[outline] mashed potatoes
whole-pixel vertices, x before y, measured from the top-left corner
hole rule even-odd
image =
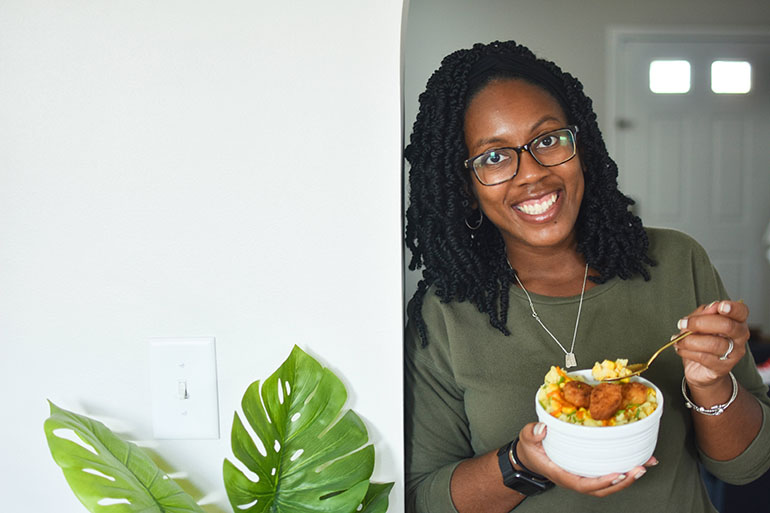
[[[559,367],[552,366],[545,377],[544,383],[539,390],[537,398],[543,408],[551,415],[565,422],[588,426],[610,426],[626,424],[647,417],[657,408],[657,400],[655,390],[637,382],[612,384],[606,383],[602,387],[620,387],[616,389],[611,389],[612,394],[606,394],[597,387],[585,386],[591,387],[590,397],[594,401],[601,404],[602,409],[606,409],[607,397],[610,396],[613,401],[620,397],[617,408],[612,407],[606,418],[600,420],[591,415],[592,407],[577,406],[566,399],[564,392],[565,385],[570,382],[581,381],[579,377],[573,377],[567,374]],[[607,365],[607,372],[623,372],[625,363],[618,368],[618,361],[608,363],[613,364],[611,369]],[[596,365],[593,369],[595,375]],[[603,366],[604,362],[598,365]],[[577,388],[586,388],[582,386]]]

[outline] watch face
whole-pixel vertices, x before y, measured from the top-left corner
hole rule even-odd
[[[509,458],[508,447],[503,447],[498,452],[498,460],[503,479],[504,484],[508,487],[526,496],[534,495],[542,492],[553,486],[552,481],[545,479],[540,479],[526,472],[516,470]]]
[[[509,479],[510,483],[506,482],[505,484],[509,487],[526,496],[534,495],[542,492],[549,488],[552,483],[550,481],[542,482],[532,477],[526,475],[516,471]]]

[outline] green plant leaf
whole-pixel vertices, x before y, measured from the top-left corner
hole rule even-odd
[[[368,437],[364,423],[352,410],[339,417],[347,396],[344,385],[331,371],[322,367],[317,361],[295,346],[287,359],[261,386],[259,381],[252,383],[246,391],[241,403],[243,414],[256,438],[253,438],[236,413],[234,417],[231,437],[233,454],[250,472],[249,476],[226,458],[223,469],[226,490],[234,511],[250,513],[298,513],[325,512],[354,513],[365,499],[374,462],[374,446],[366,445]],[[375,508],[381,503],[382,489],[375,487],[370,502]],[[384,509],[371,509],[378,513]]]
[[[394,483],[390,482],[391,483],[371,483],[362,504],[363,508],[359,513],[386,513],[389,504],[388,497]]]
[[[92,513],[204,513],[191,496],[172,480],[140,449],[134,444],[121,439],[101,423],[58,407],[49,401],[51,414],[43,425],[51,453],[56,463],[60,466],[69,485],[82,504]]]

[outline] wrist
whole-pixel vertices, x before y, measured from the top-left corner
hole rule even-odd
[[[732,391],[731,375],[727,374],[717,379],[716,381],[706,384],[691,383],[690,381],[686,381],[687,388],[689,392],[689,396],[698,404],[705,405],[720,404],[726,402],[730,398]]]
[[[525,496],[535,495],[547,490],[555,485],[545,477],[536,473],[529,471],[521,462],[517,460],[516,449],[519,440],[518,436],[514,441],[500,448],[497,454],[499,467],[501,471],[503,482],[505,486],[512,489]]]
[[[714,416],[721,415],[732,403],[736,398],[739,391],[739,387],[734,375],[728,372],[729,379],[730,393],[728,398],[722,402],[719,395],[708,394],[708,390],[699,389],[697,396],[691,388],[689,396],[688,394],[686,377],[682,377],[682,384],[681,389],[683,397],[685,401],[685,406],[703,415]]]
[[[514,468],[526,472],[543,480],[547,480],[547,478],[538,473],[535,472],[526,467],[519,457],[517,450],[520,439],[519,440],[519,436],[508,445],[508,454],[509,460]]]

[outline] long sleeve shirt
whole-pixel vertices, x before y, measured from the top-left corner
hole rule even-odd
[[[492,327],[487,316],[467,301],[442,303],[429,288],[421,310],[427,326],[428,344],[423,348],[413,322],[407,325],[405,348],[406,464],[407,513],[454,513],[449,487],[453,471],[462,460],[495,450],[514,438],[525,424],[536,421],[535,395],[551,365],[563,365],[564,353],[532,316],[524,291],[511,287],[508,317],[509,337]],[[515,508],[516,513],[565,511],[594,512],[714,512],[697,468],[699,460],[714,475],[727,482],[741,485],[757,478],[770,467],[770,399],[749,353],[732,369],[738,381],[760,402],[764,418],[758,436],[742,454],[730,461],[714,461],[698,451],[690,410],[685,407],[681,394],[682,362],[674,351],[664,351],[644,375],[663,391],[665,402],[655,454],[660,462],[630,488],[605,498],[597,498],[558,487],[526,499]],[[626,280],[615,278],[586,291],[574,351],[580,368],[591,368],[596,361],[626,358],[631,362],[643,362],[677,331],[677,320],[691,313],[698,305],[729,297],[705,250],[689,237],[673,230],[648,229],[650,257],[658,264],[650,268],[651,280],[645,281],[640,275]],[[530,294],[540,318],[563,344],[570,344],[580,297],[552,297]]]

